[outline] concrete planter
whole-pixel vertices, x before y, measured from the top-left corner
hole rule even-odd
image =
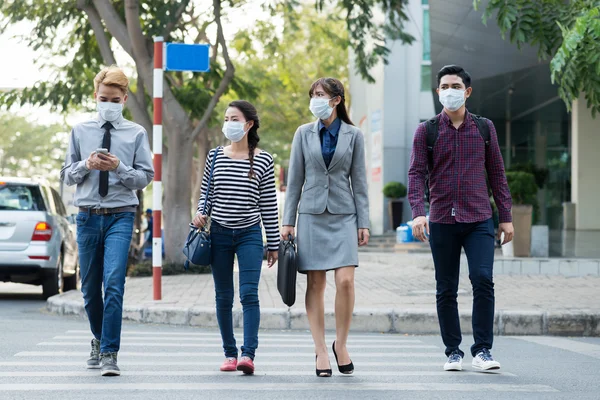
[[[532,220],[533,206],[529,205],[514,205],[512,209],[513,223],[515,231],[514,238],[514,257],[530,257],[531,253],[531,234]]]

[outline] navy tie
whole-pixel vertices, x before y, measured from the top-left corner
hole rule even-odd
[[[101,197],[105,197],[108,193],[109,175],[109,171],[100,171],[99,194]],[[110,122],[106,122],[102,127],[105,131],[103,138],[102,144],[102,148],[107,149],[110,153],[111,140],[111,136],[110,129],[114,128]]]

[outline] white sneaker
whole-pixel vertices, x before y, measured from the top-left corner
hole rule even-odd
[[[462,371],[462,363],[463,359],[462,357],[458,351],[453,351],[448,358],[448,361],[445,363],[444,368],[445,371]]]
[[[483,349],[474,357],[472,363],[472,367],[481,370],[496,370],[501,368],[500,363],[494,360],[489,350],[487,349]]]

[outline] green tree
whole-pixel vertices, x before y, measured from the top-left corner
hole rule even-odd
[[[170,73],[165,75],[163,102],[164,147],[163,151],[164,211],[167,262],[182,261],[181,249],[187,232],[181,228],[189,223],[192,195],[192,175],[194,155],[202,160],[209,146],[210,127],[220,98],[233,88],[239,97],[253,98],[253,87],[235,77],[235,70],[223,32],[222,18],[231,8],[264,6],[270,8],[273,17],[279,17],[284,10],[293,11],[301,6],[298,0],[257,1],[253,2],[239,0],[203,2],[196,0],[167,1],[163,0],[72,0],[0,0],[1,26],[24,21],[34,22],[32,34],[23,38],[26,44],[45,53],[37,62],[41,68],[52,68],[56,75],[48,81],[40,81],[31,88],[0,94],[0,103],[7,107],[27,103],[50,106],[58,112],[65,112],[74,108],[91,107],[92,79],[101,67],[116,63],[115,49],[122,49],[136,73],[127,106],[134,120],[146,128],[152,141],[151,96],[153,89],[153,36],[163,36],[166,41],[204,43],[211,43],[211,72],[206,74]],[[403,8],[408,0],[315,0],[315,8],[328,14],[328,23],[344,22],[349,33],[347,41],[339,43],[346,48],[350,45],[357,54],[356,68],[368,80],[373,81],[369,69],[382,59],[386,62],[389,51],[384,44],[387,39],[398,39],[409,42],[414,39],[402,31],[408,17]],[[60,56],[60,65],[52,64],[53,56]]]
[[[0,176],[35,177],[42,177],[57,185],[59,172],[63,162],[67,144],[68,134],[61,125],[43,126],[29,122],[27,118],[2,114],[0,118]]]
[[[254,100],[261,119],[261,147],[273,154],[277,163],[285,163],[288,157],[292,139],[297,127],[315,119],[308,108],[309,102],[308,92],[311,84],[319,77],[332,76],[341,80],[347,87],[348,77],[347,33],[343,20],[331,21],[328,16],[319,13],[312,7],[308,5],[295,9],[282,9],[283,29],[280,35],[276,33],[278,29],[274,21],[258,22],[253,29],[239,33],[230,45],[239,55],[239,66],[236,72],[240,78],[254,85],[260,96]]]
[[[483,14],[484,24],[495,12],[497,22],[504,38],[507,34],[510,40],[520,48],[525,44],[537,45],[539,58],[543,60],[551,58],[550,65],[552,82],[559,85],[559,94],[569,110],[573,100],[578,98],[583,91],[588,104],[594,116],[600,109],[600,0],[542,0],[538,1],[522,0],[507,1],[503,0],[491,0]],[[481,0],[473,0],[476,8],[480,5]]]

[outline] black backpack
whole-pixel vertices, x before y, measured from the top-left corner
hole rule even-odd
[[[438,116],[436,116],[427,121],[426,122],[426,138],[428,158],[428,173],[427,173],[425,189],[426,200],[429,204],[430,199],[429,182],[429,174],[433,167],[433,149],[439,135],[439,125]],[[491,141],[491,137],[487,120],[483,117],[474,114],[470,114],[477,126],[480,134],[484,141],[486,148],[486,153]],[[488,195],[489,193],[489,183],[487,177],[487,171],[486,173],[486,183],[488,183]]]

